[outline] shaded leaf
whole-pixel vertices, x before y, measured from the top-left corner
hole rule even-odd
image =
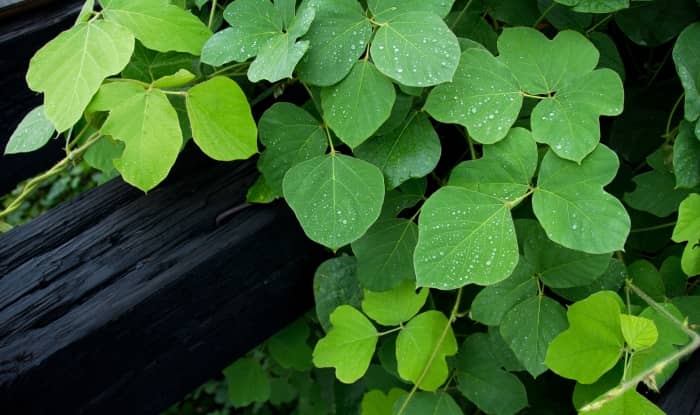
[[[356,275],[356,261],[355,257],[347,256],[342,256],[327,260],[318,267],[314,275],[313,289],[314,295],[316,314],[323,329],[327,332],[331,329],[331,325],[329,317],[332,312],[340,305],[348,305],[359,308],[363,296],[363,292]]]

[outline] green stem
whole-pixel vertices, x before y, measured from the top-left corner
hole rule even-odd
[[[556,3],[554,0],[552,0],[552,2],[543,12],[538,18],[533,25],[533,28],[536,28],[554,7],[555,7]]]
[[[212,3],[209,18],[208,23],[208,27],[211,31],[213,25],[215,14],[215,13],[217,6],[217,0],[212,0]]]
[[[171,95],[186,96],[184,97],[188,96],[188,92],[186,91],[178,91],[180,90],[175,91],[160,89],[159,89],[161,92],[167,95]]]
[[[382,332],[378,332],[377,336],[382,336],[386,335],[399,331],[403,329],[403,326],[401,325],[399,326]]]
[[[667,120],[666,127],[666,132],[665,136],[664,136],[667,142],[669,141],[671,128],[671,124],[676,111],[678,108],[684,97],[684,93],[682,93],[674,104]]]
[[[131,83],[142,87],[148,89],[151,85],[148,83],[132,79],[124,78],[109,78],[104,81],[109,83],[114,82],[120,82]]]
[[[545,97],[537,95],[532,95],[527,93],[523,91],[520,91],[520,93],[523,97],[541,100],[547,99],[552,97]]]
[[[586,35],[588,35],[596,29],[610,20],[614,15],[615,14],[609,14],[585,31]]]
[[[477,159],[477,155],[475,149],[473,141],[469,135],[470,134],[466,134],[467,143],[468,143],[471,160],[475,160]]]
[[[212,78],[219,75],[225,74],[232,70],[236,71],[242,68],[248,67],[251,64],[248,62],[241,62],[243,63],[238,63],[225,66],[215,71],[206,77],[208,78]]]
[[[536,189],[531,187],[532,188],[529,188],[527,192],[523,195],[514,200],[505,202],[505,204],[508,208],[512,209],[515,207],[525,199],[529,196],[533,194]]]
[[[629,232],[631,233],[638,233],[651,231],[663,229],[675,226],[677,222],[671,222],[663,224],[654,226],[633,229]]]
[[[472,4],[473,0],[469,0],[466,4],[465,6],[459,13],[452,22],[449,27],[452,31],[453,30],[455,26],[456,26],[466,13],[466,12]]]

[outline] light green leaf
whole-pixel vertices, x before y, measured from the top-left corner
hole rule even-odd
[[[681,262],[682,269],[689,276],[700,274],[700,247],[697,246],[700,242],[700,194],[695,193],[688,196],[680,205],[678,219],[673,231],[672,240],[675,242],[688,242],[684,250]]]
[[[152,87],[157,88],[178,88],[184,86],[188,84],[195,79],[195,75],[189,71],[185,69],[179,69],[175,74],[169,75],[164,76],[156,80],[152,83]]]
[[[666,316],[649,305],[642,311],[639,316],[653,321],[658,331],[659,343],[669,343],[675,345],[684,345],[688,343],[689,339],[686,333]],[[666,310],[670,314],[674,316],[678,321],[682,322],[685,318],[684,316],[677,307],[670,303],[663,303],[659,305]]]
[[[400,127],[387,135],[372,138],[354,150],[354,155],[375,165],[383,171],[388,188],[392,189],[412,178],[418,178],[426,176],[437,166],[441,153],[441,146],[439,138],[426,114],[414,112],[408,116]]]
[[[213,33],[193,14],[176,6],[164,4],[161,0],[143,0],[136,2],[129,0],[110,0],[104,7],[103,14],[106,20],[114,22],[129,29],[147,48],[162,52],[173,51],[186,52],[199,57],[204,44]]]
[[[328,144],[327,138],[321,123],[305,110],[293,104],[284,102],[278,102],[269,107],[260,118],[258,125],[261,143],[266,147],[258,162],[258,167],[265,177],[268,184],[276,192],[281,194],[283,177],[290,168],[302,162],[325,154]]]
[[[535,378],[546,371],[547,367],[544,362],[548,346],[554,338],[568,327],[566,316],[566,310],[557,302],[547,297],[539,295],[531,298],[517,305],[507,312],[501,321],[500,332],[503,338],[529,373]]]
[[[657,342],[658,336],[658,331],[653,321],[645,318],[627,314],[621,314],[620,319],[621,329],[626,342],[630,347],[636,351],[646,349],[652,346]]]
[[[95,0],[89,0],[85,1],[77,18],[75,24],[83,23],[89,21],[93,14],[95,5]]]
[[[683,120],[679,127],[679,131],[676,137],[673,147],[673,168],[676,181],[676,187],[689,189],[700,186],[700,140],[696,137],[691,124]]]
[[[319,321],[324,331],[328,332],[331,328],[329,316],[340,305],[349,305],[359,309],[363,293],[356,275],[356,261],[355,257],[347,256],[342,256],[327,260],[320,265],[315,272],[313,286],[316,313]]]
[[[318,341],[313,353],[313,364],[320,368],[331,367],[336,368],[336,376],[342,383],[353,383],[364,375],[374,354],[378,336],[376,329],[372,324],[362,313],[350,306],[344,305],[339,307],[329,316],[333,327],[324,338]]]
[[[438,86],[432,90],[425,105],[425,110],[438,121],[445,123],[456,123],[466,127],[471,137],[481,143],[487,144],[494,143],[504,138],[517,118],[520,111],[523,100],[517,81],[508,67],[486,50],[470,48],[463,53],[452,82]]]
[[[604,145],[600,145],[580,164],[558,158],[551,150],[545,155],[540,168],[537,187],[532,201],[535,214],[551,240],[568,248],[594,254],[601,254],[623,249],[630,227],[630,218],[619,200],[604,191],[603,186],[607,185],[616,175],[619,162],[615,153]]]
[[[665,171],[653,170],[641,174],[634,177],[633,180],[636,186],[632,192],[625,193],[623,200],[631,207],[635,209],[647,212],[659,217],[665,217],[670,215],[678,209],[678,205],[687,197],[690,192],[688,189],[675,189],[676,178],[672,173]]]
[[[574,11],[581,13],[610,13],[630,7],[630,3],[629,0],[555,0],[556,2],[564,5],[571,6]]]
[[[623,414],[646,415],[664,415],[665,413],[655,405],[633,389],[626,392],[621,396],[606,403],[598,409],[593,410],[585,413],[595,415],[618,415]]]
[[[432,195],[423,205],[419,222],[419,238],[414,257],[417,285],[443,289],[455,289],[470,283],[485,285],[494,284],[508,277],[515,268],[518,261],[518,247],[509,207],[497,198],[476,191],[447,185]]]
[[[451,10],[454,0],[369,0],[367,4],[375,20],[380,23],[385,22],[397,13],[408,12],[424,12],[436,14],[442,18],[445,18]]]
[[[31,59],[27,75],[27,82],[31,89],[45,94],[44,105],[46,116],[60,133],[73,126],[80,118],[83,112],[105,78],[118,73],[126,66],[134,49],[134,39],[132,34],[122,26],[103,20],[98,20],[91,23],[81,23],[62,33],[41,48]]]
[[[316,15],[316,10],[312,7],[305,7],[300,9],[299,13],[295,15],[290,24],[285,24],[286,31],[291,37],[298,38],[306,34],[314,20]],[[283,0],[294,4],[296,0]]]
[[[291,78],[294,69],[309,47],[309,41],[297,41],[287,33],[276,35],[263,44],[258,52],[257,58],[253,61],[248,70],[248,79],[254,83],[264,80],[271,82],[276,82],[287,78]]]
[[[374,292],[364,289],[364,299],[362,303],[362,309],[368,316],[380,324],[386,326],[396,326],[410,319],[422,308],[425,303],[430,290],[426,288],[421,288],[417,294],[415,291],[415,284],[409,280],[388,291]]]
[[[121,174],[125,181],[145,191],[152,189],[167,176],[176,159],[182,145],[182,135],[176,111],[170,103],[166,95],[158,90],[147,91],[143,90],[140,94],[134,95],[113,109],[102,127],[101,132],[125,143],[126,147],[121,157],[114,160],[114,165]]]
[[[281,192],[275,192],[267,183],[264,176],[260,175],[256,180],[249,188],[246,195],[246,201],[249,203],[256,203],[263,204],[270,203],[275,200],[281,196]]]
[[[450,323],[446,317],[440,311],[432,310],[421,313],[413,318],[399,333],[396,344],[396,354],[398,365],[398,372],[401,378],[415,383],[422,379],[417,388],[427,391],[434,391],[446,381],[448,376],[448,367],[445,358],[456,354],[458,349],[456,339]]]
[[[304,0],[300,8],[311,7],[316,11],[316,17],[304,39],[310,42],[312,47],[299,64],[297,69],[299,78],[303,81],[313,85],[324,86],[332,85],[343,79],[350,71],[357,60],[364,52],[372,32],[372,27],[359,2],[355,0]]]
[[[83,159],[92,167],[98,169],[105,173],[116,173],[113,161],[121,156],[124,150],[124,143],[113,140],[111,137],[106,136],[101,138],[91,146],[89,148],[85,153]]]
[[[537,221],[526,219],[516,221],[516,230],[519,237],[519,244],[526,260],[533,265],[535,271],[546,285],[553,288],[566,288],[589,285],[607,270],[611,253],[595,255],[569,249],[555,243],[549,239]]]
[[[266,344],[270,355],[280,366],[299,371],[304,371],[312,368],[312,351],[307,342],[310,333],[310,329],[304,321],[300,319],[289,325],[267,340]]]
[[[10,137],[5,148],[5,154],[14,154],[34,151],[44,146],[51,138],[55,130],[51,121],[47,119],[43,104],[28,112],[16,128]]]
[[[391,289],[408,280],[415,288],[415,274],[413,266],[413,255],[418,237],[418,226],[413,222],[405,219],[391,218],[392,219],[381,220],[371,227],[363,237],[352,243],[352,249],[357,258],[357,276],[363,287],[375,291],[383,291]]]
[[[371,164],[364,161],[336,153],[309,160],[292,167],[284,177],[283,190],[285,198],[299,220],[307,236],[318,243],[333,249],[339,248],[360,238],[376,220],[380,213],[384,197],[384,184],[381,171]]]
[[[605,374],[597,381],[591,384],[586,384],[576,383],[572,397],[572,402],[577,410],[579,410],[584,406],[594,401],[602,395],[619,385],[624,371],[624,362],[620,361],[616,366]]]
[[[538,294],[537,282],[534,276],[536,272],[529,262],[521,258],[512,274],[506,279],[496,284],[485,287],[477,294],[472,303],[471,308],[470,317],[474,320],[490,326],[496,326],[500,325],[504,315],[512,308],[526,299]]]
[[[248,158],[257,152],[257,129],[246,96],[237,84],[229,78],[218,76],[195,86],[188,91],[186,104],[194,141],[209,157],[217,160],[228,161]]]
[[[402,407],[404,407],[402,414],[407,415],[423,415],[427,414],[440,415],[464,415],[459,406],[448,393],[443,391],[438,393],[419,392],[415,393],[407,404],[405,404],[406,398],[400,397],[395,403],[393,407],[393,412],[387,412],[384,414],[398,414]]]
[[[497,415],[514,415],[527,406],[528,402],[525,388],[520,380],[516,376],[501,369],[499,363],[491,352],[488,336],[484,333],[477,333],[469,336],[460,347],[457,359],[457,378],[459,391],[485,413]]]
[[[480,192],[499,199],[505,204],[512,204],[528,192],[531,180],[535,172],[538,161],[537,146],[529,131],[522,128],[515,128],[509,131],[505,139],[495,144],[483,146],[483,155],[481,159],[462,162],[453,169],[448,184]]]
[[[251,358],[241,358],[230,366],[223,370],[225,376],[228,384],[228,398],[233,406],[238,408],[247,406],[253,403],[262,403],[267,401],[270,397],[270,380],[265,372],[259,362]]]
[[[133,83],[121,82],[110,82],[102,85],[92,99],[86,108],[85,113],[101,112],[110,111],[120,105],[125,101],[134,96],[142,94],[145,91],[143,87]]]
[[[296,12],[296,0],[274,0],[274,5],[278,12],[281,17],[285,27],[289,27],[293,23]]]
[[[377,32],[371,46],[371,56],[378,70],[393,79],[407,86],[425,87],[451,81],[457,68],[460,58],[460,47],[456,37],[450,30],[441,18],[434,14],[422,12],[403,12],[391,16],[390,20],[383,24]]]
[[[622,302],[618,295],[610,291],[601,291],[571,305],[567,312],[570,327],[555,338],[550,344],[546,354],[545,363],[552,371],[565,378],[574,379],[583,384],[589,384],[598,380],[601,376],[615,365],[621,356],[624,344],[624,338],[621,331],[619,316],[621,312]]]
[[[348,144],[351,148],[355,148],[376,132],[379,128],[389,117],[396,98],[395,88],[389,79],[379,72],[371,62],[363,60],[355,63],[354,67],[346,78],[336,85],[322,89],[321,93],[324,118],[330,127],[344,143]]]
[[[380,390],[372,390],[368,392],[363,396],[361,404],[361,415],[386,415],[391,414],[395,402],[408,393],[398,388],[393,388],[386,394]]]

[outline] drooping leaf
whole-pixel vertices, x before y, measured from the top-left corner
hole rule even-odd
[[[574,11],[582,13],[610,13],[630,7],[630,0],[555,0],[556,2],[567,6],[571,6]]]
[[[665,413],[650,401],[635,390],[629,390],[621,396],[606,403],[602,407],[587,412],[588,414],[601,415],[615,415],[624,414],[647,415],[664,415]]]
[[[630,229],[630,218],[619,200],[604,191],[603,186],[607,185],[616,175],[619,162],[615,153],[603,145],[599,145],[580,165],[557,157],[551,150],[545,155],[540,168],[537,187],[532,201],[535,214],[551,240],[568,248],[594,254],[601,254],[623,249],[624,244]]]
[[[405,281],[409,281],[415,288],[415,274],[413,266],[413,256],[418,237],[418,226],[413,222],[405,219],[394,218],[381,220],[371,227],[363,237],[352,243],[352,249],[357,258],[357,276],[363,287],[373,291],[385,291],[396,287]]]
[[[373,137],[355,149],[354,155],[375,165],[383,171],[388,188],[392,189],[412,178],[420,178],[426,176],[436,167],[441,155],[441,146],[439,138],[427,116],[423,113],[412,112],[405,120],[400,127],[389,134],[383,136]]]
[[[199,57],[204,44],[212,34],[205,24],[191,13],[176,6],[165,4],[160,0],[143,0],[136,2],[129,0],[111,0],[103,3],[105,20],[114,22],[129,29],[147,48],[162,52],[173,51],[185,52]]]
[[[157,79],[153,81],[152,86],[154,88],[179,88],[184,86],[188,84],[196,78],[196,75],[185,69],[178,69],[178,71],[172,74],[166,75]]]
[[[645,318],[627,314],[621,314],[620,317],[621,329],[626,342],[630,347],[636,351],[646,349],[654,345],[658,338],[658,331],[653,321]]]
[[[369,0],[367,4],[375,20],[381,23],[386,21],[397,13],[408,12],[423,12],[434,13],[442,18],[446,17],[452,7],[454,0]]]
[[[688,189],[700,186],[700,139],[696,137],[691,124],[683,120],[679,127],[679,131],[676,137],[673,147],[673,166],[676,183],[676,187]]]
[[[396,343],[396,356],[398,364],[398,373],[404,379],[415,383],[422,379],[417,388],[427,391],[434,391],[446,381],[448,376],[448,368],[445,358],[457,354],[457,343],[450,323],[442,312],[431,310],[422,313],[413,318],[399,333]]]
[[[406,86],[425,87],[451,81],[457,68],[460,57],[460,48],[456,37],[440,17],[432,13],[407,11],[390,15],[390,19],[384,23],[376,33],[370,49],[372,58],[378,70],[393,79]]]
[[[300,371],[308,370],[312,368],[312,351],[307,342],[310,332],[308,325],[302,320],[297,320],[267,340],[266,344],[271,357],[279,364],[283,367]]]
[[[132,96],[110,111],[110,115],[101,128],[101,132],[125,143],[125,149],[120,158],[114,160],[114,165],[121,174],[125,181],[145,191],[152,189],[166,177],[176,159],[182,145],[182,134],[176,112],[165,94],[158,90],[142,90],[141,93]]]
[[[285,198],[299,220],[306,234],[313,240],[332,249],[337,249],[360,238],[378,218],[384,198],[384,184],[381,171],[371,164],[364,161],[336,153],[309,160],[292,167],[285,176],[283,182],[283,191]]]
[[[395,402],[408,393],[398,388],[393,388],[386,394],[380,390],[371,390],[363,396],[361,404],[361,415],[384,415],[391,414]]]
[[[44,108],[46,116],[60,133],[73,126],[80,118],[83,112],[105,78],[118,73],[126,66],[134,49],[134,37],[128,30],[117,24],[102,20],[98,20],[90,23],[81,23],[62,33],[44,46],[31,59],[27,75],[27,82],[31,89],[45,94]]]
[[[379,128],[389,117],[396,98],[395,88],[389,79],[379,72],[372,63],[364,60],[356,62],[348,76],[336,85],[323,89],[321,94],[324,117],[328,124],[343,142],[354,148],[359,145],[376,132]]]
[[[700,274],[700,194],[695,193],[688,196],[680,205],[678,219],[671,238],[675,242],[688,242],[683,252],[681,263],[683,271],[690,276]]]
[[[340,305],[349,305],[359,309],[363,292],[356,275],[356,258],[349,256],[342,256],[327,260],[318,267],[314,276],[313,287],[316,313],[319,321],[324,331],[328,332],[331,328],[329,316]]]
[[[257,57],[250,66],[248,72],[248,78],[251,82],[256,83],[262,80],[266,80],[270,82],[275,82],[291,77],[296,66],[310,46],[308,41],[297,41],[292,37],[287,34],[277,34],[266,42],[260,49]]]
[[[472,48],[463,53],[452,82],[438,86],[431,91],[424,109],[436,119],[445,123],[456,123],[466,127],[471,137],[481,143],[487,144],[494,143],[504,138],[515,121],[520,111],[523,99],[516,79],[508,67],[485,50]]]
[[[417,294],[415,291],[415,284],[409,280],[390,290],[381,292],[364,291],[364,299],[362,303],[362,309],[368,316],[380,324],[386,326],[395,326],[411,319],[414,315],[418,313],[425,303],[429,292],[428,288],[422,288]]]
[[[364,375],[374,354],[378,336],[376,329],[372,324],[362,313],[350,306],[344,305],[339,307],[329,316],[333,327],[326,336],[318,341],[313,353],[313,362],[316,367],[334,367],[336,371],[336,377],[343,383],[353,383]]]
[[[10,137],[5,148],[4,154],[14,154],[34,151],[44,146],[51,138],[55,130],[54,126],[50,120],[46,117],[44,106],[40,105],[25,115]]]
[[[387,412],[386,414],[396,413],[404,407],[403,414],[408,415],[421,415],[425,414],[446,415],[464,415],[459,406],[448,393],[443,391],[438,393],[419,392],[415,393],[407,404],[405,404],[406,398],[402,397],[397,400],[393,407],[393,412]]]
[[[610,291],[601,291],[571,305],[566,313],[570,325],[568,329],[558,335],[550,344],[545,357],[545,363],[552,371],[565,378],[574,379],[583,384],[589,384],[596,381],[616,364],[622,353],[624,342],[619,319],[622,302],[618,295]]]
[[[633,180],[636,185],[635,189],[631,192],[625,194],[623,200],[630,206],[638,210],[650,213],[659,217],[665,217],[676,211],[681,201],[687,197],[690,191],[686,189],[675,189],[676,179],[673,174],[665,171],[653,170],[641,174],[634,177]]]
[[[675,63],[677,72],[685,91],[684,112],[686,121],[694,121],[700,117],[700,55],[697,50],[697,46],[700,42],[700,23],[694,23],[684,29],[676,41],[673,51],[673,59]]]
[[[270,398],[270,380],[265,372],[259,362],[251,358],[241,358],[225,369],[223,371],[228,384],[228,400],[237,408],[244,407],[257,402],[264,403]]]

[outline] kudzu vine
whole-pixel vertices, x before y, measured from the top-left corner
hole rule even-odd
[[[29,113],[10,139],[6,153],[34,151],[57,133],[66,143],[66,159],[28,184],[24,192],[0,214],[1,219],[16,208],[36,184],[81,156],[97,169],[118,172],[124,180],[147,192],[165,179],[188,138],[211,158],[226,161],[246,159],[261,151],[257,163],[261,176],[248,193],[249,202],[266,203],[284,197],[308,237],[338,254],[319,266],[314,282],[316,333],[302,321],[265,343],[272,360],[259,352],[224,369],[233,406],[298,400],[297,413],[460,414],[471,411],[503,415],[539,410],[549,413],[662,413],[638,388],[659,391],[684,359],[700,346],[700,288],[700,80],[700,6],[693,0],[630,1],[626,0],[237,0],[233,1],[88,0],[75,24],[36,53],[27,72],[28,87],[44,94],[44,104]],[[308,373],[314,367],[331,369],[341,384],[352,384],[355,404],[322,406],[309,403],[320,391],[300,384],[322,377],[322,369],[293,383],[290,370]],[[554,379],[574,390],[564,409],[537,397],[536,390]],[[249,100],[263,114],[255,122]],[[312,351],[307,342],[312,333],[318,339]]]

